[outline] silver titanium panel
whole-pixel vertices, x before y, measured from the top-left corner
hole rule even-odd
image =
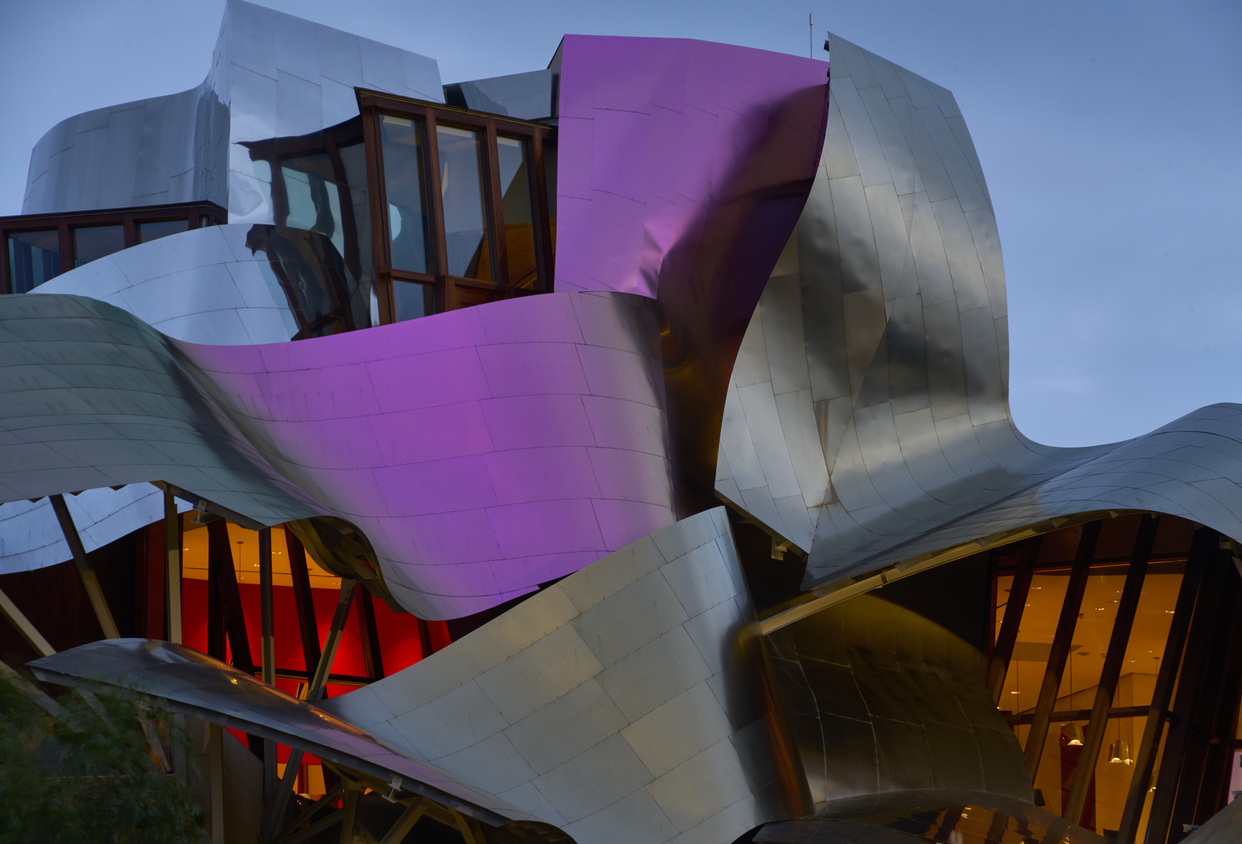
[[[117,252],[65,273],[34,289],[33,294],[68,294],[92,297],[129,312],[169,337],[193,343],[217,345],[245,345],[286,342],[299,331],[289,301],[264,252],[253,253],[246,245],[250,225],[227,225],[195,229]]]
[[[23,207],[24,215],[199,201],[209,201],[229,209],[231,222],[273,223],[269,179],[257,171],[243,144],[277,137],[300,136],[334,126],[359,114],[353,88],[363,87],[411,98],[444,102],[437,63],[431,59],[240,0],[228,0],[209,73],[202,84],[186,92],[91,111],[60,122],[39,140],[32,153]]]
[[[65,500],[86,552],[92,551],[162,518],[164,511],[163,492],[148,484],[141,483],[125,486],[117,490],[106,488],[94,489],[67,496]],[[69,560],[72,555],[48,498],[35,502],[23,500],[0,504],[0,574],[38,569]],[[176,503],[179,512],[190,510],[192,505],[178,499]]]
[[[578,571],[419,663],[361,690],[324,702],[326,710],[361,729],[401,737],[398,745],[425,756],[464,781],[480,785],[496,777],[489,754],[467,752],[502,737],[517,756],[504,762],[504,777],[529,769],[526,782],[512,784],[503,797],[564,830],[581,844],[619,841],[665,842],[692,831],[685,841],[730,841],[763,821],[787,816],[777,784],[768,712],[749,699],[759,666],[747,627],[753,617],[724,508],[716,508],[668,526]],[[494,705],[483,718],[466,701],[476,694],[480,688]],[[548,630],[549,606],[577,608],[555,628]],[[394,717],[392,701],[420,700],[415,710]],[[633,627],[653,628],[632,635],[617,628],[626,618]],[[492,668],[480,668],[479,655],[510,654],[501,661],[485,655]],[[615,636],[605,647],[596,637]],[[428,700],[427,687],[442,690]]]
[[[773,271],[736,360],[723,414],[716,487],[719,495],[809,555],[803,588],[810,589],[1060,516],[1114,509],[1150,510],[1186,517],[1242,540],[1242,406],[1206,407],[1136,440],[1093,448],[1059,449],[1031,443],[1014,427],[1007,405],[1008,340],[1003,268],[995,218],[969,134],[951,93],[834,35],[828,128],[818,173],[795,234],[798,258]],[[796,514],[788,478],[792,465],[803,505]],[[809,395],[802,394],[803,370],[809,375]]]

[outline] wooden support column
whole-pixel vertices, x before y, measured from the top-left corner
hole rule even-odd
[[[179,644],[183,642],[181,589],[182,583],[182,538],[181,523],[173,494],[166,489],[164,493],[164,533],[166,566],[165,585],[168,641]]]
[[[342,821],[342,826],[339,840],[341,844],[352,844],[354,837],[357,808],[360,787],[351,782],[347,784],[343,803],[344,815]]]
[[[90,567],[80,538],[62,495],[56,494],[49,497],[73,557],[73,562],[106,638],[119,638],[120,634],[103,594],[97,577]]]
[[[1168,708],[1200,586],[1207,553],[1214,538],[1207,529],[1201,529],[1195,535],[1183,576],[1150,705],[1147,711],[1144,732],[1138,748],[1131,784],[1119,827],[1118,842],[1122,844],[1134,844],[1155,763]]]
[[[1164,748],[1150,812],[1146,840],[1152,844],[1161,844],[1170,839],[1173,831],[1180,839],[1180,830],[1174,830],[1172,825],[1179,792],[1186,771],[1184,763],[1196,724],[1194,720],[1195,707],[1202,682],[1211,668],[1209,658],[1210,645],[1219,632],[1214,629],[1219,611],[1222,564],[1218,533],[1202,527],[1195,537],[1195,545],[1201,546],[1198,551],[1204,558],[1204,573],[1189,632],[1177,682],[1177,690],[1171,713],[1171,724]],[[1199,772],[1191,772],[1197,782]],[[1202,542],[1199,534],[1204,534]]]
[[[246,628],[227,525],[224,519],[218,518],[208,523],[209,557],[208,565],[209,595],[208,641],[209,655],[221,660],[225,659],[224,638],[227,634],[233,665],[247,674],[254,675],[254,663]]]
[[[1085,590],[1090,564],[1102,524],[1097,521],[1084,524],[1050,653],[1026,747],[1026,757],[1032,781],[1035,780],[1049,726],[1051,713],[1056,700]]]
[[[261,633],[260,652],[263,682],[274,687],[275,675],[272,553],[270,527],[258,531],[260,579],[260,617]],[[276,784],[277,747],[274,741],[268,739],[263,742],[263,762],[262,793],[265,806],[269,806],[275,794]]]
[[[1119,604],[1095,697],[1087,730],[1066,808],[1062,815],[1071,823],[1078,824],[1083,813],[1097,758],[1104,738],[1108,711],[1115,693],[1140,596],[1158,524],[1158,518],[1146,514],[1140,525],[1122,595]]]
[[[329,632],[324,651],[315,669],[312,679],[306,689],[305,701],[314,702],[321,697],[330,673],[331,666],[348,614],[356,582],[342,577],[340,597]],[[302,750],[293,748],[290,753],[284,774],[279,782],[265,829],[265,838],[271,839],[278,829],[285,813],[304,754]]]
[[[384,671],[372,596],[365,587],[360,586],[357,594],[358,608],[357,618],[366,675],[373,680],[384,679]]]
[[[1016,641],[1032,578],[1032,570],[1041,546],[1042,536],[1035,536],[1024,541],[1019,551],[1019,557],[1002,622],[988,670],[988,686],[994,700],[999,703],[1003,686]]]
[[[17,629],[22,636],[41,657],[51,656],[55,651],[48,642],[29,620],[4,592],[0,589],[0,610],[5,616]]]
[[[379,842],[379,844],[400,844],[406,837],[426,811],[426,804],[420,800],[414,800],[408,807]]]
[[[260,580],[261,662],[264,682],[270,685],[274,685],[275,676],[272,561],[271,532],[269,527],[258,532]]]
[[[357,581],[342,577],[339,600],[328,634],[323,653],[307,690],[306,701],[315,702],[322,697],[347,619]]]
[[[300,542],[289,528],[284,527],[295,602],[301,636],[305,667],[309,679],[319,662],[321,653],[318,630],[304,549]]]
[[[1224,635],[1218,641],[1224,651],[1220,660],[1214,663],[1220,682],[1209,730],[1203,737],[1204,755],[1202,782],[1192,822],[1203,823],[1228,803],[1235,739],[1238,723],[1240,698],[1242,694],[1242,593],[1221,620],[1220,632]],[[1237,578],[1233,578],[1234,592],[1239,592]]]
[[[1200,824],[1217,811],[1221,788],[1218,777],[1228,768],[1228,761],[1214,750],[1218,748],[1231,759],[1232,732],[1225,733],[1232,725],[1237,712],[1238,644],[1232,635],[1236,630],[1240,585],[1227,551],[1218,550],[1215,555],[1215,584],[1212,612],[1207,624],[1209,633],[1203,647],[1205,653],[1196,683],[1187,689],[1194,693],[1188,717],[1170,733],[1170,746],[1175,732],[1183,732],[1186,738],[1181,756],[1181,774],[1176,783],[1177,792],[1169,822],[1168,841],[1180,840],[1183,826]],[[1177,761],[1167,753],[1161,774],[1170,761]],[[1179,683],[1177,705],[1181,703],[1182,689]]]

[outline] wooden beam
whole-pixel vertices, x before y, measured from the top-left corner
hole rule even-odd
[[[222,635],[227,634],[233,665],[247,674],[254,675],[254,664],[246,627],[228,530],[228,523],[223,519],[215,519],[207,525],[209,545],[209,613],[212,613],[210,597],[214,594],[215,602],[214,614],[209,615],[209,653],[219,659],[224,660]],[[214,644],[219,647],[219,654],[211,653]],[[218,641],[213,643],[213,630]]]
[[[359,788],[352,783],[346,785],[343,809],[344,813],[339,841],[343,844],[352,844],[354,838],[355,824],[357,812],[357,805],[359,794]]]
[[[1147,711],[1144,732],[1138,748],[1132,779],[1119,826],[1118,844],[1135,844],[1135,837],[1146,799],[1169,703],[1194,609],[1205,563],[1204,552],[1214,539],[1205,528],[1195,534],[1183,576],[1150,705]]]
[[[358,606],[357,618],[366,675],[374,680],[383,679],[385,675],[372,596],[365,587],[359,587],[357,598]]]
[[[321,652],[316,618],[304,548],[292,531],[287,526],[284,528],[296,608],[301,636],[305,667],[309,677],[313,673],[320,662]]]
[[[347,620],[357,581],[342,577],[340,594],[337,607],[329,630],[323,653],[307,691],[305,699],[311,702],[317,701],[322,697],[336,652]]]
[[[415,800],[401,815],[378,844],[400,844],[405,838],[426,811],[426,804],[421,800]]]
[[[22,636],[41,657],[50,656],[56,652],[33,624],[1,589],[0,591],[0,610],[17,629]]]
[[[1119,604],[1095,697],[1086,734],[1063,817],[1076,825],[1080,822],[1094,774],[1095,763],[1102,745],[1108,720],[1107,711],[1115,694],[1125,653],[1145,578],[1148,560],[1153,546],[1159,519],[1147,514],[1141,521],[1123,591]]]
[[[261,662],[264,682],[274,686],[275,674],[273,601],[273,581],[271,535],[271,528],[266,528],[258,533],[260,578]]]
[[[1041,546],[1042,536],[1036,536],[1025,540],[1022,544],[1002,622],[988,670],[988,686],[994,700],[999,704],[1004,682],[1015,645],[1032,578],[1032,570]]]
[[[174,495],[166,489],[164,493],[164,531],[166,566],[165,579],[167,623],[167,634],[170,641],[179,645],[183,641],[182,620],[182,566],[181,562],[182,540],[181,524]]]
[[[49,497],[72,554],[74,565],[100,624],[105,638],[120,638],[120,634],[103,594],[97,577],[90,566],[78,533],[62,494],[56,494]]]
[[[1217,532],[1202,527],[1195,537],[1196,550],[1203,558],[1204,574],[1186,642],[1173,704],[1171,724],[1165,744],[1149,816],[1146,841],[1164,843],[1169,837],[1180,785],[1185,772],[1183,764],[1195,725],[1193,718],[1196,697],[1205,674],[1210,668],[1208,657],[1211,642],[1217,634],[1214,625],[1220,594],[1221,554]]]
[[[1073,634],[1079,614],[1092,558],[1101,527],[1100,520],[1084,524],[1051,649],[1026,747],[1026,757],[1031,779],[1035,780],[1050,722],[1049,717],[1055,703],[1069,652]]]

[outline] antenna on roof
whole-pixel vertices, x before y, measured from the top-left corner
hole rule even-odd
[[[813,59],[813,13],[809,13],[808,18],[808,25],[809,29],[808,40],[808,57]]]

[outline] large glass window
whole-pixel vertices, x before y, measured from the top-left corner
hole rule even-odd
[[[74,252],[74,268],[78,267],[119,251],[125,248],[124,230],[122,225],[104,225],[100,226],[75,227],[72,229]]]
[[[424,172],[424,127],[422,121],[382,114],[381,127],[391,266],[396,269],[419,273],[432,272],[429,262],[430,230]]]
[[[481,146],[478,132],[441,124],[437,126],[437,140],[440,174],[440,191],[442,200],[447,251],[448,275],[476,279],[492,279],[486,222],[484,217],[485,199],[482,178]]]
[[[5,245],[0,257],[0,294],[25,293],[68,270],[76,268],[129,247],[194,228],[227,222],[227,211],[208,202],[53,214],[0,217],[0,240]]]
[[[537,281],[537,263],[533,205],[531,196],[527,144],[523,139],[501,135],[497,139],[498,162],[500,174],[506,255],[509,283],[520,288],[533,288]]]
[[[365,91],[359,94],[367,137],[368,166],[377,185],[371,206],[377,277],[376,287],[381,321],[388,322],[550,290],[555,226],[549,214],[549,188],[556,176],[545,171],[545,150],[551,150],[552,127]]]
[[[61,261],[58,230],[16,232],[8,236],[8,253],[12,292],[26,293],[61,273]]]

